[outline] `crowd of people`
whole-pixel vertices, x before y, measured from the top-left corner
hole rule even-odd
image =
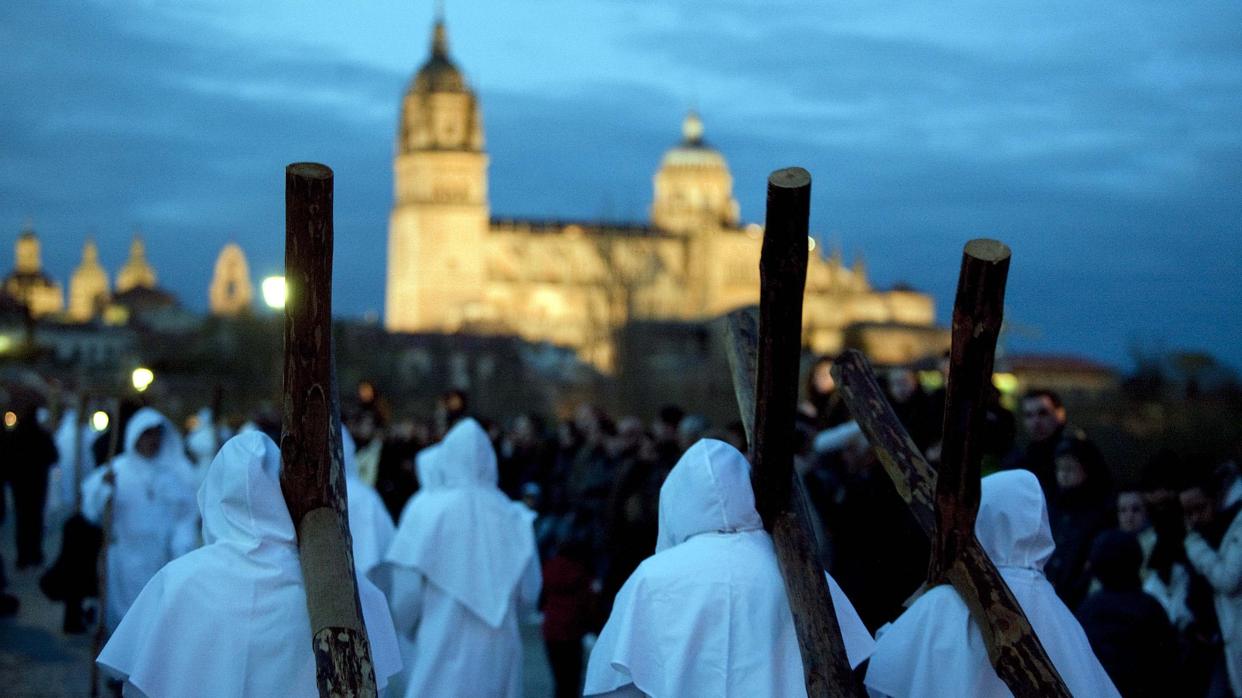
[[[669,404],[649,423],[584,404],[555,424],[529,413],[501,423],[474,413],[464,391],[442,394],[428,423],[395,419],[376,387],[364,384],[344,410],[349,513],[361,589],[374,583],[388,603],[395,631],[369,628],[376,656],[400,657],[406,668],[380,677],[398,695],[449,695],[454,674],[471,674],[482,695],[518,695],[521,655],[516,623],[536,610],[558,696],[587,694],[714,695],[802,680],[795,639],[777,632],[789,619],[767,600],[746,608],[776,629],[765,645],[797,667],[776,677],[762,671],[704,693],[719,677],[699,673],[648,633],[689,606],[717,604],[720,588],[678,586],[679,598],[663,596],[670,579],[721,563],[749,568],[756,589],[777,573],[759,563],[770,550],[749,489],[746,434],[740,422],[719,425]],[[1115,688],[1122,695],[1242,696],[1242,479],[1235,463],[1186,463],[1170,452],[1154,454],[1138,481],[1119,488],[1098,447],[1071,422],[1061,398],[1049,390],[1032,390],[1019,397],[1016,416],[994,392],[985,412],[984,472],[1027,471],[1030,478],[986,477],[980,519],[1001,523],[978,536],[1026,610],[1065,681]],[[152,407],[142,407],[98,433],[67,409],[53,432],[29,409],[3,432],[2,467],[14,502],[18,568],[45,566],[42,533],[55,511],[64,522],[61,554],[43,575],[43,591],[65,603],[65,632],[84,632],[90,621],[82,602],[97,595],[92,555],[107,547],[107,594],[97,620],[124,638],[99,660],[119,675],[134,676],[136,603],[149,615],[185,604],[188,568],[226,564],[224,551],[289,548],[288,513],[263,529],[256,507],[284,505],[271,491],[279,425],[271,416],[255,416],[237,431],[251,432],[245,441],[204,410],[182,431]],[[967,611],[947,587],[914,599],[926,576],[929,545],[846,408],[825,358],[812,366],[799,412],[795,464],[813,509],[818,555],[828,573],[852,666],[872,655],[866,685],[878,695],[923,695],[894,666],[919,667],[919,629]],[[929,462],[937,462],[945,393],[924,390],[913,370],[892,369],[883,377],[893,409]],[[976,652],[980,678],[937,676],[928,663],[926,682],[991,695],[998,680]],[[1052,650],[1090,646],[1102,671]],[[716,552],[703,541],[703,530],[734,536]],[[213,480],[222,460],[240,474],[227,482]],[[273,552],[263,579],[273,585],[280,556]],[[743,651],[703,644],[704,657]],[[144,679],[151,687],[172,679],[158,670]],[[97,532],[107,513],[110,539],[104,547]],[[16,600],[6,596],[0,611],[17,613]],[[719,508],[724,524],[699,520]],[[157,578],[162,600],[145,598]],[[686,625],[687,634],[715,631]]]

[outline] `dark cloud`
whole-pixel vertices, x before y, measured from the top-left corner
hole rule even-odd
[[[485,83],[481,94],[491,161],[491,201],[494,215],[643,219],[662,150],[676,142],[684,108],[697,103],[707,122],[707,136],[729,159],[745,219],[762,220],[765,176],[774,168],[800,163],[816,175],[812,225],[824,241],[864,252],[873,278],[880,286],[904,280],[933,293],[946,318],[962,242],[979,234],[1000,237],[1015,248],[1008,315],[1026,330],[1010,338],[1017,348],[1068,351],[1124,363],[1128,344],[1137,341],[1204,347],[1242,366],[1241,286],[1236,279],[1242,244],[1237,215],[1242,163],[1242,9],[1214,4],[1042,4],[1019,12],[979,5],[968,18],[930,9],[889,12],[857,6],[728,2],[630,6],[610,48],[627,62],[605,79],[567,84],[550,79],[522,87]],[[256,275],[279,269],[283,237],[282,166],[302,158],[328,162],[337,171],[337,306],[350,315],[382,307],[392,143],[398,99],[412,72],[379,69],[316,46],[235,33],[161,6],[51,2],[7,4],[0,16],[0,227],[13,231],[31,214],[45,241],[45,264],[63,281],[75,264],[83,235],[98,237],[106,266],[119,267],[132,226],[142,226],[163,281],[194,307],[203,307],[214,255],[229,238],[243,242]],[[1,249],[0,265],[11,265],[11,249]],[[483,22],[484,11],[454,21]]]

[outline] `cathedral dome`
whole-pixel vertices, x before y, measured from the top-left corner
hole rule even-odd
[[[677,167],[723,169],[727,169],[727,164],[724,158],[718,151],[706,144],[703,138],[703,123],[699,116],[693,111],[687,114],[682,127],[683,139],[681,143],[666,152],[661,163],[661,168]]]
[[[420,93],[443,92],[466,92],[467,88],[463,75],[449,57],[448,53],[446,28],[442,21],[436,21],[433,32],[431,55],[415,75],[410,88],[411,92]]]

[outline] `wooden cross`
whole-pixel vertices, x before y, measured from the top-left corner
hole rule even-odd
[[[281,488],[297,532],[300,562],[306,591],[319,696],[377,696],[377,690],[369,644],[358,595],[348,520],[339,410],[333,352],[331,318],[331,276],[333,252],[333,173],[327,166],[311,163],[296,163],[286,167],[286,233],[285,280],[289,290],[285,308],[284,343],[284,410],[280,448],[282,457]]]
[[[982,633],[993,668],[1015,696],[1022,698],[1071,695],[1007,584],[978,541],[974,529],[980,501],[981,435],[996,345],[1002,318],[1005,285],[1010,259],[1010,248],[994,240],[978,239],[965,245],[953,314],[952,339],[939,473],[929,465],[898,419],[864,356],[857,351],[847,351],[833,363],[833,374],[853,417],[862,429],[901,496],[932,543],[927,585],[949,582],[961,596]]]
[[[810,698],[863,695],[851,671],[824,572],[813,545],[806,502],[793,467],[801,340],[802,307],[808,256],[808,225],[811,177],[805,169],[791,168],[773,172],[768,181],[767,215],[760,262],[761,295],[757,332],[751,315],[736,312],[728,317],[730,339],[727,343],[735,388],[754,463],[752,477],[757,510],[773,540],[794,621],[804,672],[807,693]]]

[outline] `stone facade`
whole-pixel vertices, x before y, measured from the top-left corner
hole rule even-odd
[[[109,279],[106,271],[99,262],[98,249],[94,241],[89,239],[84,243],[82,260],[71,276],[69,290],[68,318],[71,322],[82,323],[90,322],[100,315],[107,306],[110,299]]]
[[[235,243],[228,243],[221,251],[216,261],[212,280],[209,290],[209,304],[212,315],[220,316],[235,316],[250,310],[253,298],[253,287],[246,258],[240,246]]]
[[[417,73],[403,99],[394,166],[394,205],[390,217],[385,327],[394,332],[496,332],[572,347],[598,367],[611,369],[614,332],[629,320],[697,321],[758,302],[761,225],[740,225],[740,211],[732,191],[732,178],[724,157],[706,143],[700,117],[691,113],[683,125],[683,141],[666,153],[653,179],[654,191],[650,222],[630,225],[604,223],[498,219],[491,216],[488,197],[487,157],[478,100],[449,56],[445,26],[435,24],[430,57]],[[838,254],[811,253],[804,310],[804,340],[817,353],[836,353],[844,347],[843,330],[856,322],[931,329],[935,320],[931,297],[907,290],[873,291],[861,264],[846,266]]]
[[[3,290],[7,296],[26,308],[32,317],[36,318],[61,312],[64,306],[64,299],[61,286],[43,271],[42,264],[40,243],[33,229],[28,226],[19,234],[15,248],[15,269],[5,278]]]

